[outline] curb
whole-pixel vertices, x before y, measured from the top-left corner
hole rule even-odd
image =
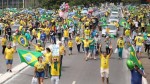
[[[6,72],[6,73],[0,76],[0,84],[2,84],[11,78],[15,75],[22,70],[27,67],[27,64],[23,63],[22,63],[18,65],[11,70],[14,72],[9,73],[11,72]]]

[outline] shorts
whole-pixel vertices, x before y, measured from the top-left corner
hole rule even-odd
[[[85,47],[85,53],[88,53],[89,51],[89,47]]]
[[[100,71],[101,77],[105,77],[108,78],[109,76],[109,69],[102,69],[102,67]]]
[[[64,41],[67,41],[68,43],[68,37],[64,37]]]
[[[136,46],[136,50],[137,52],[141,52],[142,50],[142,46]]]
[[[89,49],[89,51],[91,54],[95,54],[95,49]]]
[[[72,51],[72,47],[69,47],[69,50]]]
[[[44,71],[40,72],[36,72],[36,77],[38,78],[42,77],[43,79],[45,75]]]
[[[13,62],[13,60],[6,60],[6,64],[12,64]]]

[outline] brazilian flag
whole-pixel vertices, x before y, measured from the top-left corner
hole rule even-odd
[[[28,42],[25,36],[24,35],[20,35],[19,37],[18,35],[18,43],[23,46],[26,47],[28,46]]]
[[[21,62],[24,62],[29,65],[33,67],[34,67],[37,62],[38,62],[37,58],[43,55],[42,53],[33,51],[26,50],[22,50],[18,49],[17,51],[20,58]]]
[[[120,26],[123,26],[124,28],[129,29],[130,27],[129,23],[124,19],[121,19],[119,22]]]
[[[130,54],[129,58],[126,63],[127,63],[127,67],[132,70],[136,64],[140,69],[144,69],[141,62],[136,55],[135,48],[134,50],[133,46],[130,46]]]

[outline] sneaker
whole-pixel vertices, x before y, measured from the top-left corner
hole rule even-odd
[[[9,70],[10,69],[7,69],[7,73]]]
[[[12,72],[12,70],[9,71]]]

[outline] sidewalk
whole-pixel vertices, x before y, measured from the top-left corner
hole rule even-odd
[[[142,55],[141,59],[140,59],[143,65],[147,78],[146,78],[148,82],[148,84],[150,84],[150,59],[148,59],[148,57],[146,53],[144,53],[146,52],[142,53]]]

